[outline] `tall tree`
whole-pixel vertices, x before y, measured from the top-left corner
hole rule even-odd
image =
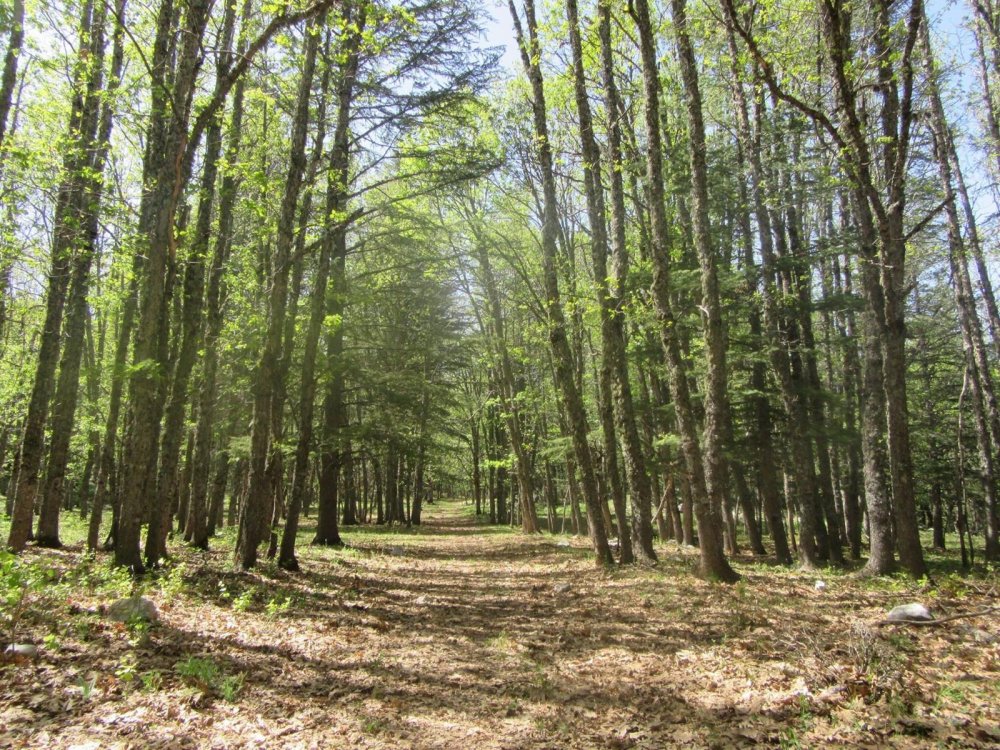
[[[611,564],[613,560],[608,545],[606,531],[600,509],[601,503],[589,444],[587,439],[589,430],[583,402],[574,374],[573,358],[567,336],[565,316],[560,297],[557,269],[557,242],[558,224],[556,191],[551,143],[549,139],[537,22],[533,0],[524,0],[526,36],[517,10],[512,0],[509,4],[523,66],[531,84],[531,99],[534,127],[543,188],[542,245],[542,262],[549,341],[551,347],[556,380],[567,416],[588,514],[588,530],[599,564]]]
[[[51,251],[51,266],[46,293],[46,308],[31,394],[18,456],[19,464],[10,529],[7,544],[15,552],[21,551],[29,538],[44,451],[44,435],[56,373],[67,293],[71,274],[72,260],[84,242],[89,207],[84,200],[91,195],[89,171],[99,124],[101,76],[103,72],[93,59],[103,60],[103,52],[92,56],[94,36],[94,2],[89,0],[81,8],[78,51],[72,82],[73,96],[56,206]],[[104,45],[103,25],[96,37]]]
[[[654,34],[648,0],[635,0],[633,14],[638,33],[643,80],[644,101],[643,106],[646,141],[646,174],[649,196],[651,256],[653,264],[653,299],[656,311],[660,338],[669,370],[669,386],[676,415],[682,450],[698,523],[698,531],[702,573],[719,581],[733,582],[740,578],[726,559],[723,549],[721,512],[718,493],[710,496],[702,448],[690,395],[687,372],[683,359],[671,297],[669,242],[665,205],[662,142],[660,130],[660,87]],[[711,489],[717,493],[721,488],[714,484]]]
[[[304,34],[304,53],[294,114],[288,168],[280,211],[274,255],[271,261],[272,275],[268,282],[268,307],[266,331],[255,382],[248,496],[240,510],[239,529],[235,554],[240,566],[246,569],[255,566],[258,548],[272,516],[273,488],[268,480],[267,464],[276,460],[279,448],[275,443],[275,410],[272,400],[282,388],[280,365],[283,348],[292,344],[283,337],[288,296],[289,273],[292,265],[291,253],[302,182],[306,166],[306,143],[310,112],[310,104],[320,36],[316,23],[311,20]]]

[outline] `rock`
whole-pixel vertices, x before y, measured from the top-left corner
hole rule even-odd
[[[561,583],[553,586],[553,593],[560,594],[567,593],[572,589],[571,584],[567,583]]]
[[[420,595],[412,602],[416,605],[423,605],[427,603],[427,597],[424,595]]]
[[[144,622],[152,624],[158,623],[159,617],[155,604],[149,599],[137,596],[117,600],[107,608],[107,616],[111,619],[122,623],[137,622]]]
[[[557,542],[556,546],[558,547],[562,547],[567,548],[571,546],[568,540],[562,540],[558,542]]]
[[[395,556],[404,556],[405,552],[404,548],[400,546],[393,546],[388,549],[390,555]]]
[[[827,589],[827,585],[824,581],[820,580],[816,580],[814,586],[815,590],[818,592],[823,592]]]
[[[886,619],[890,622],[927,621],[935,620],[929,610],[925,605],[918,603],[910,603],[912,604],[901,605],[894,607],[888,614]]]
[[[967,624],[963,624],[958,628],[962,633],[971,638],[974,642],[987,645],[995,643],[1000,639],[986,631]]]
[[[819,702],[831,704],[838,704],[844,702],[847,696],[847,688],[843,685],[834,685],[822,690],[816,697]]]
[[[6,660],[15,661],[28,660],[36,658],[38,654],[38,650],[37,646],[30,644],[20,644],[14,643],[7,646],[3,653]]]

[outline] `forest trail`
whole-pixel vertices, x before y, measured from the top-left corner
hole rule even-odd
[[[948,738],[966,747],[989,746],[997,730],[999,646],[975,645],[960,624],[916,633],[866,630],[890,605],[907,600],[914,592],[861,589],[840,577],[821,594],[805,576],[744,568],[746,583],[734,588],[710,584],[692,577],[693,553],[662,545],[658,567],[596,571],[583,538],[523,535],[477,523],[466,504],[445,501],[427,507],[422,528],[347,532],[343,551],[300,546],[303,573],[291,574],[266,566],[254,574],[229,573],[227,547],[207,554],[184,550],[183,588],[161,583],[145,592],[160,607],[162,622],[137,643],[126,630],[97,616],[79,615],[57,650],[9,672],[0,691],[0,747],[155,748],[581,748],[923,746]],[[212,663],[220,675],[245,676],[237,699],[228,703],[217,690],[183,677],[179,666],[194,659]],[[951,684],[958,668],[967,678],[953,699],[965,714],[955,722],[939,686]],[[903,685],[910,703],[938,707],[935,715],[892,708]],[[73,599],[83,606],[91,602],[81,591]]]

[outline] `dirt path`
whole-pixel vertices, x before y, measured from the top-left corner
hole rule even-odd
[[[348,550],[302,549],[303,574],[291,575],[272,569],[251,576],[226,573],[226,553],[185,553],[185,586],[178,594],[162,586],[148,594],[160,605],[163,622],[138,646],[122,629],[95,622],[88,638],[65,643],[35,664],[19,666],[0,696],[0,747],[317,748],[607,748],[837,746],[925,746],[937,742],[986,747],[999,736],[996,699],[1000,646],[980,644],[957,626],[919,634],[865,630],[900,595],[831,583],[828,592],[815,592],[812,578],[746,569],[747,583],[736,588],[711,585],[690,576],[692,554],[665,546],[657,568],[596,572],[581,541],[542,536],[530,538],[477,525],[462,503],[430,505],[419,533],[348,533]],[[233,703],[178,677],[177,664],[193,658],[211,662],[223,675],[244,675],[242,691]],[[954,722],[940,693],[957,671],[970,677],[953,701],[966,707],[962,722]],[[913,663],[933,655],[935,661],[914,678]],[[135,660],[131,679],[120,671],[130,658]],[[95,683],[87,697],[82,684]]]

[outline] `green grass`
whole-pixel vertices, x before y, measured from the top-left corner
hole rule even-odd
[[[343,526],[340,530],[345,547],[312,547],[311,543],[315,533],[315,516],[303,519],[297,535],[297,549],[301,551],[308,549],[310,557],[322,561],[359,560],[397,546],[405,548],[431,541],[419,526],[393,525],[367,525]],[[957,533],[946,533],[946,551],[935,550],[931,547],[932,533],[929,528],[920,532],[930,578],[935,586],[958,594],[962,592],[961,580],[991,578],[996,575],[996,568],[983,564],[983,541],[980,536],[974,537],[976,561],[970,570],[962,568]],[[455,529],[455,534],[516,535],[520,529],[506,524],[489,525],[487,516],[476,516],[474,505],[469,501],[440,500],[425,506],[425,513],[435,514],[441,506],[455,522],[471,522],[474,527]],[[83,519],[76,510],[62,512],[60,516],[60,534],[62,542],[68,547],[79,548],[85,544],[88,528],[88,519]],[[889,592],[910,590],[915,584],[905,573],[869,580],[866,584],[871,590]],[[741,569],[766,573],[781,569],[767,560],[755,559],[746,554],[748,549],[746,539],[740,537],[741,553],[738,564]],[[221,527],[211,543],[214,550],[232,550],[236,540],[236,527]],[[816,574],[829,578],[850,574],[863,567],[863,561],[851,561],[843,568],[828,566]],[[169,597],[177,594],[182,585],[182,574],[174,571],[173,578],[161,583],[163,593]],[[575,547],[559,547],[560,551],[572,557],[589,554],[588,550]],[[9,531],[10,519],[0,514],[0,540],[5,539]],[[106,510],[102,525],[102,543],[111,522],[111,511]],[[564,534],[543,533],[542,540],[568,536],[569,530]],[[559,505],[556,510],[559,522],[570,509]],[[170,543],[170,549],[175,552],[181,543],[175,536]],[[544,525],[547,509],[539,507],[539,516]],[[658,547],[669,552],[673,545],[669,543]],[[171,575],[170,564],[162,574]],[[770,540],[765,536],[765,546],[770,547]],[[269,562],[261,561],[266,569]]]
[[[67,511],[63,510],[60,514],[60,539],[64,545],[71,546],[84,545],[88,534],[89,517],[82,519],[78,510]],[[5,544],[10,528],[10,517],[0,511],[0,540]],[[103,542],[111,523],[112,515],[110,509],[106,509],[102,517],[101,534],[100,542]],[[0,508],[6,500],[0,496]]]

